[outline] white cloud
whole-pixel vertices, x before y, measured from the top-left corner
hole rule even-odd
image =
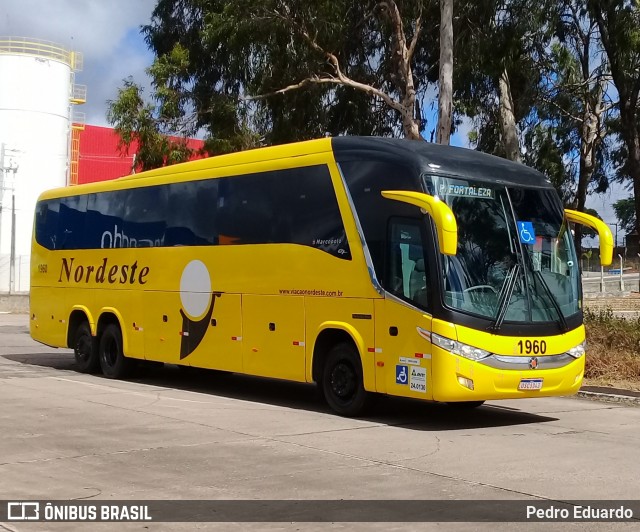
[[[83,54],[84,58],[84,69],[76,75],[76,83],[87,85],[87,103],[77,109],[86,114],[88,124],[106,125],[106,100],[115,98],[124,78],[130,76],[143,85],[148,85],[149,81],[143,70],[154,60],[139,32],[140,26],[149,23],[157,0],[4,0],[0,13],[0,35],[31,38],[52,41]]]

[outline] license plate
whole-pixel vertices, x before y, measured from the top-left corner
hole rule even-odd
[[[542,387],[543,379],[522,379],[519,384],[518,389],[521,390],[540,390]]]

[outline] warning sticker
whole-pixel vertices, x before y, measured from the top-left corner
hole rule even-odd
[[[427,372],[426,368],[412,366],[410,369],[409,380],[409,384],[410,390],[417,391],[422,393],[426,393],[426,382]]]

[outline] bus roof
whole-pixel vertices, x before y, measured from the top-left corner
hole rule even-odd
[[[318,139],[255,149],[206,158],[160,168],[122,177],[108,182],[89,183],[72,187],[65,187],[44,192],[42,198],[74,195],[82,191],[89,192],[101,190],[110,183],[129,183],[146,178],[158,178],[212,169],[332,152],[337,162],[360,159],[371,160],[386,160],[411,166],[420,173],[424,172],[478,179],[490,182],[521,186],[529,186],[551,188],[551,184],[543,174],[524,165],[469,149],[440,145],[420,140],[413,140],[371,137],[345,136]]]
[[[333,150],[337,161],[359,158],[400,161],[418,168],[420,172],[438,173],[476,178],[490,182],[499,182],[515,185],[551,187],[550,181],[543,174],[522,164],[470,149],[441,145],[419,140],[414,141],[408,140],[377,137],[341,136],[342,137],[324,138],[249,150],[212,157],[160,168],[119,178],[125,180],[149,177],[158,177],[170,174],[214,168],[315,154]]]
[[[380,160],[388,159],[396,163],[400,162],[415,167],[421,172],[474,178],[490,182],[522,186],[532,186],[550,188],[552,185],[545,175],[522,164],[470,149],[441,145],[424,141],[375,137],[333,137],[332,142],[333,150],[337,162],[364,158]]]

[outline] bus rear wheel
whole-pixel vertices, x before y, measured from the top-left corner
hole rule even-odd
[[[108,324],[100,337],[99,350],[99,358],[100,366],[105,377],[113,379],[120,379],[126,377],[130,372],[132,364],[131,360],[125,357],[123,350],[122,334],[119,326],[115,324]]]
[[[323,368],[322,388],[325,399],[330,407],[337,413],[346,417],[357,416],[365,411],[371,400],[371,394],[364,389],[362,369],[360,358],[354,347],[346,343],[335,345],[329,352]]]
[[[97,343],[91,332],[88,322],[85,321],[78,326],[74,337],[73,348],[77,371],[84,373],[97,373],[100,368],[100,364]]]

